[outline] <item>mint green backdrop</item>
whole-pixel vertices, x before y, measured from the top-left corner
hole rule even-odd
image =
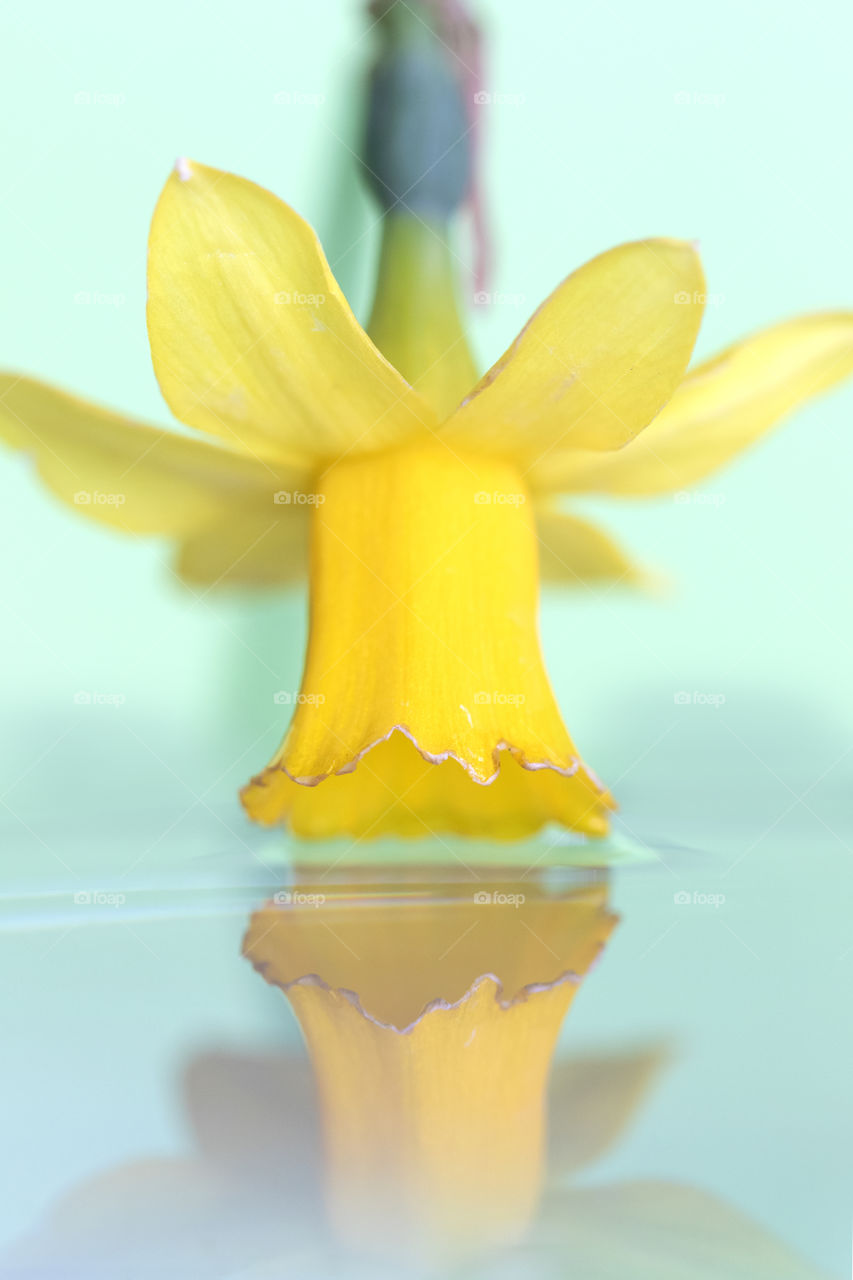
[[[679,1050],[667,1084],[601,1174],[668,1175],[709,1185],[840,1274],[848,1253],[849,1209],[843,1181],[853,1140],[850,1100],[851,728],[850,556],[853,386],[812,406],[703,488],[706,501],[584,504],[641,557],[670,574],[670,588],[651,600],[613,591],[547,598],[542,631],[550,669],[573,735],[622,799],[627,833],[665,848],[684,845],[716,856],[665,856],[672,870],[630,875],[616,885],[626,920],[600,973],[572,1016],[567,1046],[672,1034]],[[491,40],[484,180],[496,245],[495,305],[470,308],[470,329],[484,367],[500,353],[541,298],[575,265],[618,241],[659,233],[700,240],[712,298],[698,348],[702,355],[787,314],[852,304],[849,52],[853,24],[846,4],[817,0],[805,10],[723,0],[701,9],[665,1],[597,5],[486,0],[479,6]],[[314,223],[358,314],[364,317],[377,245],[375,211],[357,182],[353,93],[371,50],[356,3],[228,3],[152,2],[143,8],[86,1],[13,6],[4,19],[1,361],[163,425],[170,421],[150,368],[144,324],[146,231],[157,193],[178,153],[246,175],[276,191]],[[270,839],[248,830],[234,799],[236,786],[265,761],[283,728],[273,692],[298,686],[306,610],[299,594],[262,601],[191,597],[169,575],[167,545],[122,538],[78,519],[40,490],[26,459],[0,454],[4,694],[0,830],[6,881],[25,893],[58,882],[88,889],[112,866],[158,872],[194,856],[262,857]],[[180,1149],[183,1139],[163,1072],[201,1042],[268,1042],[281,1009],[234,958],[241,921],[230,921],[7,933],[0,941],[12,983],[9,1123],[24,1160],[6,1209],[27,1221],[76,1177],[135,1152]],[[34,1074],[52,1089],[52,1120],[15,1091]],[[721,908],[673,906],[677,890],[726,894]],[[75,705],[78,691],[123,695],[122,707]],[[138,1109],[124,1108],[116,1061],[132,1078]],[[48,1067],[51,1053],[66,1062],[66,1095]],[[691,700],[694,693],[724,695],[720,706]]]

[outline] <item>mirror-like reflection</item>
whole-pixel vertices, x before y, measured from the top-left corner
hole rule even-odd
[[[252,914],[245,937],[245,955],[267,980],[283,987],[299,1021],[310,1054],[219,1051],[197,1053],[182,1076],[182,1105],[193,1148],[185,1158],[155,1158],[114,1167],[75,1188],[0,1261],[2,1275],[81,1280],[231,1277],[394,1277],[422,1274],[504,1280],[572,1275],[587,1280],[817,1280],[819,1274],[734,1209],[691,1187],[650,1182],[584,1186],[578,1179],[621,1137],[666,1063],[660,1044],[552,1064],[553,1049],[563,1016],[615,925],[603,872],[483,876],[477,881],[414,867],[396,876],[303,874]]]
[[[423,867],[377,887],[366,880],[328,891],[323,880],[301,881],[253,915],[244,952],[266,979],[284,989],[301,1025],[317,1077],[325,1137],[329,1215],[341,1240],[367,1254],[451,1257],[520,1239],[536,1207],[541,1185],[545,1086],[560,1026],[582,980],[612,931],[616,919],[607,908],[607,881],[600,875],[576,873],[565,886],[535,875],[446,882]]]
[[[729,1280],[819,1280],[822,1273],[806,1265],[734,1209],[694,1188],[651,1182],[585,1187],[572,1184],[625,1130],[658,1073],[663,1055],[652,1046],[630,1052],[558,1063],[552,1075],[547,1187],[542,1206],[524,1241],[509,1250],[491,1251],[477,1263],[424,1268],[415,1260],[364,1261],[335,1245],[324,1216],[318,1116],[310,1066],[303,1057],[212,1052],[194,1058],[183,1077],[183,1103],[195,1150],[185,1159],[151,1159],[110,1169],[66,1195],[47,1218],[1,1260],[3,1277],[38,1277],[42,1280],[205,1280],[209,1277],[332,1280],[390,1279],[406,1274],[468,1275],[488,1280],[544,1280],[573,1274],[586,1280]]]

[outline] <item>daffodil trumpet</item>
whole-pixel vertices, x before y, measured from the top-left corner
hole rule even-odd
[[[339,1239],[358,1252],[423,1259],[463,1255],[519,1241],[537,1209],[543,1177],[547,1082],[560,1025],[582,982],[617,921],[607,907],[607,884],[599,875],[555,892],[535,877],[438,885],[413,871],[409,880],[379,886],[357,885],[337,894],[326,879],[299,883],[254,913],[245,939],[243,952],[265,979],[285,992],[302,1029],[316,1080],[324,1139],[327,1212]]]
[[[156,206],[149,243],[148,328],[154,368],[166,402],[195,438],[140,424],[22,376],[0,377],[0,432],[12,445],[33,453],[46,486],[80,513],[132,534],[168,536],[178,544],[176,574],[197,592],[227,586],[269,589],[310,576],[310,629],[302,689],[284,744],[241,794],[249,816],[306,837],[459,834],[515,839],[553,823],[591,837],[606,834],[613,801],[565,729],[545,672],[537,631],[538,580],[575,585],[642,585],[645,574],[607,534],[559,505],[560,495],[597,494],[636,499],[689,488],[711,474],[790,411],[853,372],[853,313],[835,312],[796,318],[765,330],[688,369],[707,291],[696,248],[683,240],[651,239],[621,245],[594,258],[557,286],[486,375],[478,380],[459,314],[447,219],[466,190],[465,133],[446,146],[454,117],[432,112],[445,131],[419,132],[405,112],[381,109],[405,67],[419,75],[436,54],[397,4],[387,18],[400,23],[400,60],[380,66],[366,157],[385,207],[379,282],[368,334],[354,317],[312,230],[288,205],[248,181],[187,160],[179,161]],[[414,183],[392,166],[427,143]],[[408,121],[404,148],[386,129]]]
[[[524,481],[513,463],[447,447],[430,436],[395,449],[347,458],[329,468],[319,480],[311,543],[312,573],[310,638],[300,702],[284,745],[270,765],[242,794],[251,817],[273,823],[286,811],[295,830],[313,836],[393,830],[411,836],[442,830],[504,836],[525,836],[549,819],[597,834],[606,831],[607,795],[583,762],[564,727],[544,669],[536,630],[537,566],[535,529]]]

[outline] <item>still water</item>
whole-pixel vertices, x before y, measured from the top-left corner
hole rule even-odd
[[[6,895],[0,944],[3,967],[5,1192],[0,1210],[4,1275],[111,1276],[397,1275],[430,1267],[433,1274],[756,1277],[845,1275],[848,1261],[851,1125],[849,1094],[850,876],[842,848],[814,833],[810,844],[717,833],[714,853],[624,830],[606,845],[607,872],[576,865],[594,860],[583,847],[541,839],[518,847],[419,847],[418,859],[401,877],[379,845],[370,867],[332,849],[294,875],[293,851],[253,832],[251,848],[202,826],[120,875],[109,875],[105,846],[67,843],[75,874],[29,885],[23,875]],[[498,978],[490,998],[520,1022],[511,1031],[474,1021],[464,1039],[424,1051],[422,1076],[443,1080],[441,1096],[412,1103],[411,1029],[426,1006],[440,1019],[487,973]],[[532,1075],[493,1097],[496,1081],[530,1063],[528,1012],[568,972],[573,986],[551,1073],[541,1196],[530,1170],[539,1105]],[[351,992],[334,1018],[365,1015],[381,1042],[364,1046],[349,1027],[311,1044],[324,1095],[318,1101],[301,1034],[327,989]],[[397,1158],[413,1105],[426,1109],[416,1153]],[[465,1224],[465,1248],[439,1248],[444,1213]],[[373,1202],[363,1185],[369,1169],[395,1170]],[[359,1129],[345,1157],[330,1138],[347,1129],[347,1106]],[[493,1037],[474,1065],[461,1051],[472,1033]],[[413,1199],[421,1217],[409,1249],[404,1238]],[[508,1112],[527,1106],[526,1120],[508,1137]],[[291,1003],[275,984],[305,979]],[[337,1167],[329,1227],[329,1164]],[[348,1226],[340,1200],[357,1204]],[[144,847],[145,831],[123,837]],[[249,960],[240,952],[249,928]]]

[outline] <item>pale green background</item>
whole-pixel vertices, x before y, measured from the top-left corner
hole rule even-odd
[[[851,879],[850,489],[853,387],[812,407],[705,488],[713,503],[595,504],[610,529],[674,579],[669,597],[640,601],[618,592],[546,600],[542,627],[550,669],[572,730],[588,757],[619,793],[629,834],[718,853],[717,860],[668,859],[676,870],[632,876],[616,887],[627,922],[572,1025],[575,1044],[674,1032],[682,1052],[668,1084],[605,1172],[680,1176],[717,1189],[839,1274],[849,1264]],[[479,7],[493,37],[488,89],[524,100],[490,107],[484,161],[498,257],[493,290],[525,300],[471,311],[471,330],[484,366],[499,354],[540,299],[578,262],[622,239],[661,233],[700,239],[712,295],[699,353],[791,313],[852,304],[849,52],[853,29],[847,5],[820,0],[804,10],[723,0],[700,10],[669,2],[590,6],[490,0]],[[363,317],[376,245],[375,211],[357,186],[352,88],[371,51],[356,3],[152,3],[143,9],[84,0],[74,5],[15,6],[4,19],[1,361],[163,424],[169,420],[149,365],[144,320],[145,241],[152,205],[177,153],[247,175],[284,196],[316,225],[356,309]],[[270,846],[243,822],[234,788],[265,761],[283,726],[272,693],[298,685],[305,607],[298,597],[249,604],[183,595],[167,571],[168,547],[116,536],[78,519],[39,490],[24,459],[0,456],[4,693],[0,835],[9,885],[98,887],[109,867],[152,874],[189,858],[251,860]],[[181,1146],[164,1072],[198,1044],[268,1042],[277,1006],[235,959],[239,916],[222,923],[140,925],[141,944],[122,928],[7,934],[1,945],[16,985],[8,1018],[12,1144],[22,1157],[6,1208],[10,1233],[80,1175],[131,1154]],[[673,908],[676,889],[726,892],[724,908]],[[75,706],[78,690],[124,694],[123,708]],[[724,707],[674,705],[678,690],[725,694]],[[33,1078],[51,1094],[49,1122],[19,1082]],[[121,105],[75,105],[78,92],[122,94]],[[75,304],[79,291],[122,296],[121,306]],[[280,91],[324,97],[319,105],[275,105]],[[121,1082],[131,1079],[137,1107],[126,1108]]]

